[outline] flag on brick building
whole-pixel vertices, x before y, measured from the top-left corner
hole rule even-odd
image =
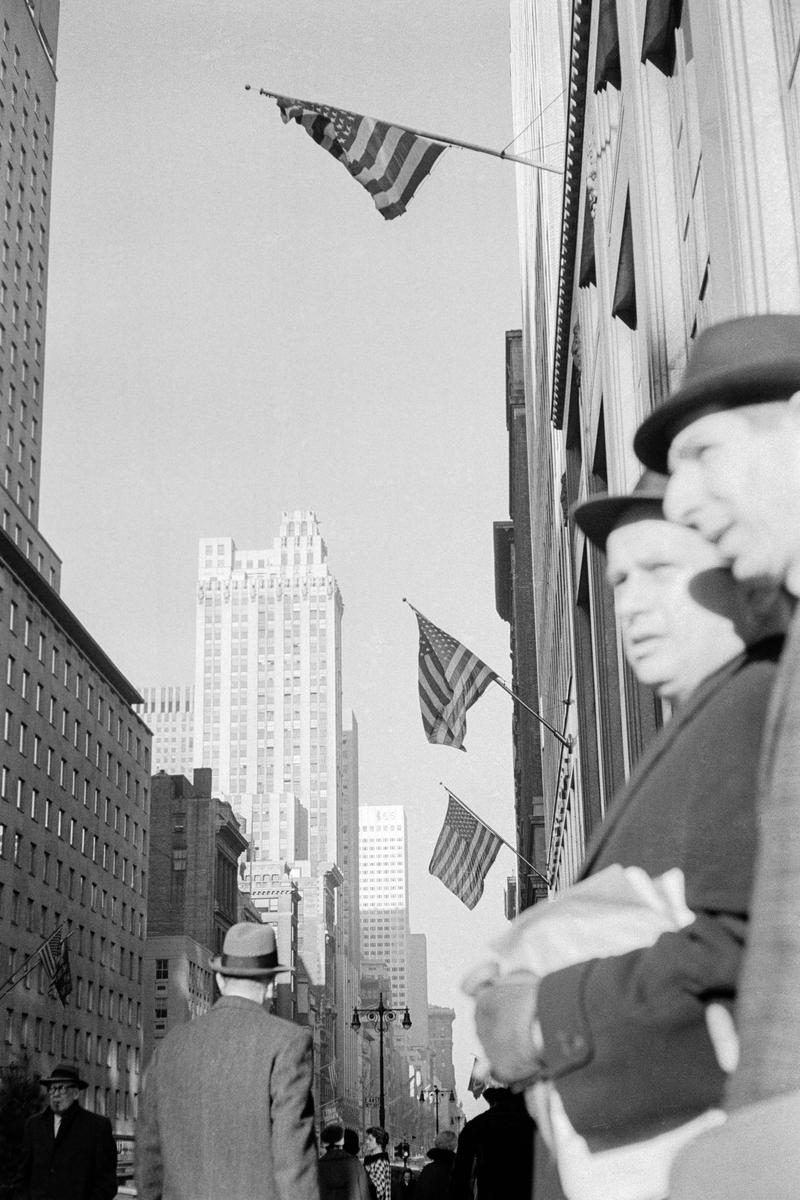
[[[377,209],[386,220],[391,220],[405,212],[417,189],[429,173],[446,146],[410,130],[369,117],[313,102],[276,95],[276,99],[284,122],[294,121],[303,127],[313,140],[343,164],[349,172],[370,194]]]
[[[482,694],[488,685],[497,678],[496,674],[474,654],[454,638],[434,625],[414,608],[418,620],[419,632],[419,696],[423,726],[429,742],[464,749],[463,744],[466,733],[466,714],[468,709]]]
[[[448,809],[429,866],[429,873],[436,877],[470,909],[475,908],[483,893],[485,879],[504,840],[448,793]]]

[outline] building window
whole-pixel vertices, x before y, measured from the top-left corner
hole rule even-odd
[[[167,980],[169,976],[169,960],[164,958],[156,958],[155,977],[156,981],[163,980]]]

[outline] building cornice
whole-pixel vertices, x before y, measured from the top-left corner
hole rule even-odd
[[[71,640],[98,672],[115,690],[126,703],[132,706],[144,703],[140,694],[114,664],[56,592],[33,566],[4,530],[0,529],[0,564],[4,564]]]
[[[561,428],[564,413],[567,367],[570,349],[570,323],[576,256],[576,244],[580,203],[583,145],[592,0],[573,0],[568,102],[559,270],[555,315],[555,341],[554,345],[551,420],[556,428]]]

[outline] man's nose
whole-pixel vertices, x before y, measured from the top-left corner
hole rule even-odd
[[[697,494],[696,472],[690,464],[679,464],[668,478],[663,504],[664,515],[668,521],[692,527],[695,525],[694,516],[696,508]]]

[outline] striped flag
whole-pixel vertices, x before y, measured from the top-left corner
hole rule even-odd
[[[409,130],[368,117],[308,101],[276,96],[284,123],[295,121],[305,129],[315,142],[344,164],[349,172],[371,195],[377,209],[386,220],[391,220],[405,212],[418,187],[429,173],[446,146]]]
[[[455,639],[434,625],[413,608],[418,621],[419,631],[419,695],[423,726],[429,742],[462,748],[466,732],[466,711],[498,676],[475,655]]]
[[[72,989],[72,981],[66,940],[62,937],[61,927],[50,936],[40,949],[39,955],[47,975],[50,981],[49,994],[57,997],[64,1005]]]
[[[503,840],[492,830],[480,821],[449,793],[448,808],[429,866],[429,873],[437,877],[470,909],[475,908],[483,893],[485,878],[494,862]]]

